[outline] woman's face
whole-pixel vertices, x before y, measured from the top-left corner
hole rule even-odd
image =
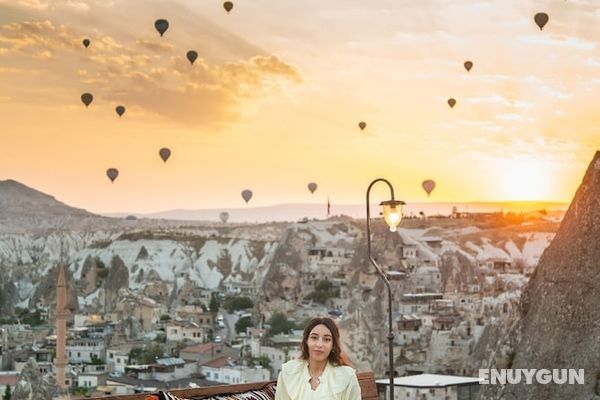
[[[308,344],[309,357],[309,361],[313,361],[320,362],[328,360],[328,359],[333,347],[333,337],[329,329],[324,324],[319,324],[312,329],[308,337],[307,346]]]

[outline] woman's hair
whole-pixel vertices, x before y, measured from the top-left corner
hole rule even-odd
[[[308,339],[312,330],[318,325],[323,325],[328,328],[331,333],[333,344],[331,352],[329,355],[329,362],[335,365],[345,365],[350,366],[351,364],[343,352],[340,343],[340,336],[338,328],[335,322],[331,318],[325,317],[316,317],[309,321],[304,330],[301,345],[301,352],[300,359],[305,360],[309,360]]]

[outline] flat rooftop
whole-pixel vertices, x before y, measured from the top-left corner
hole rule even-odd
[[[479,377],[469,377],[449,375],[429,374],[420,374],[418,375],[413,375],[394,378],[394,386],[397,386],[413,388],[430,388],[443,387],[467,385],[478,385],[480,381]],[[389,379],[384,378],[376,380],[376,383],[380,385],[389,385]]]

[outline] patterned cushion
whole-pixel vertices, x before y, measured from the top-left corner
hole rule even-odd
[[[201,399],[204,400],[274,400],[275,394],[276,385],[270,385],[260,390],[254,390],[241,393],[233,394],[216,395],[206,398]]]
[[[232,394],[224,394],[214,395],[207,397],[195,398],[191,400],[274,400],[275,396],[276,384],[271,384],[260,390],[253,390],[245,392]],[[146,400],[189,400],[180,398],[168,392],[159,391],[156,395],[146,396]]]

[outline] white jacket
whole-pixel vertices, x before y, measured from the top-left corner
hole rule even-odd
[[[361,392],[357,377],[354,369],[347,366],[335,366],[330,363],[328,363],[320,378],[320,383],[316,390],[312,390],[310,384],[310,376],[308,368],[308,362],[304,360],[292,360],[284,363],[278,378],[275,396],[275,400],[361,400]]]

